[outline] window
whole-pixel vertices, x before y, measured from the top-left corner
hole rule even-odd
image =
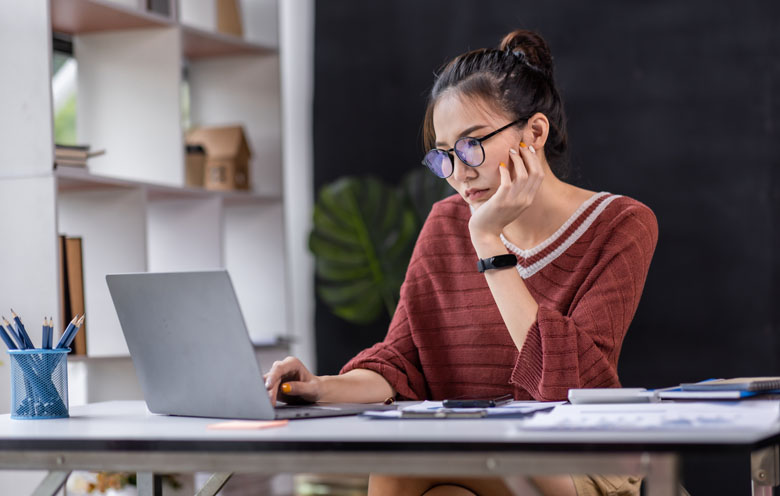
[[[69,36],[55,33],[53,40],[52,94],[53,98],[54,128],[54,135],[55,143],[72,145],[77,144],[76,121],[77,81],[77,63],[73,54],[72,41]]]

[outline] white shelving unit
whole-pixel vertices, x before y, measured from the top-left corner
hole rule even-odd
[[[83,236],[89,357],[71,357],[68,368],[70,405],[118,399],[143,399],[104,283],[105,272],[180,270],[223,267],[230,271],[254,342],[264,344],[280,335],[292,338],[291,351],[316,370],[313,358],[313,260],[306,248],[312,205],[311,115],[313,68],[313,0],[241,0],[244,38],[215,33],[214,0],[172,0],[172,18],[144,11],[146,0],[0,0],[0,102],[0,225],[5,236],[0,244],[0,315],[11,305],[34,326],[38,318],[52,314],[60,327],[57,241],[59,232]],[[243,124],[252,150],[252,190],[216,193],[184,186],[179,90],[182,63],[188,66],[192,123],[206,125]],[[51,31],[73,34],[79,74],[78,140],[109,152],[90,164],[90,172],[65,168],[53,171],[53,128]],[[33,471],[1,471],[0,492],[9,487],[19,494],[31,493],[46,473]],[[0,368],[0,414],[10,411],[9,366],[2,352]],[[290,352],[287,346],[257,347],[255,351],[264,368]]]
[[[60,233],[82,237],[87,321],[87,351],[89,357],[123,357],[128,353],[105,282],[106,273],[227,268],[231,274],[252,339],[259,344],[289,337],[282,155],[280,62],[278,53],[276,0],[254,0],[243,3],[249,40],[215,32],[143,10],[145,2],[134,0],[0,0],[0,10],[15,13],[0,20],[0,60],[8,64],[0,81],[0,93],[5,111],[0,114],[0,210],[7,241],[0,244],[1,278],[0,305],[9,305],[32,322],[51,314],[60,329],[57,237]],[[183,66],[188,68],[193,125],[243,125],[253,154],[250,163],[251,191],[215,192],[185,186],[180,100]],[[70,33],[78,66],[77,141],[108,152],[89,161],[89,171],[64,168],[53,170],[53,127],[51,85],[51,31]],[[190,12],[174,4],[171,12]]]

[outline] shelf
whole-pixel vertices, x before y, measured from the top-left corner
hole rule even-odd
[[[89,190],[93,189],[120,188],[129,189],[134,187],[138,187],[142,183],[105,176],[90,174],[87,170],[75,167],[60,166],[54,170],[54,174],[57,179],[57,186],[59,191]]]
[[[184,56],[191,59],[197,59],[230,55],[265,55],[277,53],[275,49],[247,41],[238,37],[221,33],[210,32],[196,27],[182,25],[182,44]]]
[[[116,188],[128,189],[143,188],[147,190],[149,199],[182,198],[208,198],[217,196],[223,198],[224,203],[232,205],[265,203],[282,201],[280,196],[261,195],[250,191],[218,191],[186,186],[177,187],[94,174],[84,169],[73,167],[62,166],[53,171],[57,179],[58,191],[71,191]]]
[[[252,346],[255,351],[280,350],[289,350],[294,340],[285,335],[281,335],[270,339],[264,339],[252,341]],[[130,355],[111,355],[101,356],[77,355],[72,353],[67,356],[68,362],[84,362],[107,361],[131,361]],[[270,366],[270,363],[265,365]]]
[[[51,0],[52,31],[70,34],[81,34],[107,31],[176,26],[180,24],[167,17],[157,14],[138,10],[103,0]],[[277,53],[275,48],[253,43],[232,35],[208,31],[193,26],[181,25],[183,53],[186,58],[195,59],[234,55],[265,55]]]
[[[171,19],[158,14],[141,11],[103,0],[51,0],[51,9],[52,31],[70,34],[78,34],[104,31],[159,27],[176,26],[175,22]]]

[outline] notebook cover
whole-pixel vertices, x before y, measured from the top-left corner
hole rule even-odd
[[[705,391],[722,390],[745,391],[767,391],[780,389],[780,377],[744,377],[742,378],[720,379],[704,381],[696,383],[684,383],[679,386],[684,391]]]
[[[658,398],[668,400],[676,399],[680,400],[684,399],[697,400],[735,400],[759,395],[762,393],[750,391],[730,390],[709,390],[705,391],[675,390],[668,390],[666,391],[659,391],[657,394]]]

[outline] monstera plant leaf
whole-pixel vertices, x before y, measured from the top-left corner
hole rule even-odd
[[[402,179],[401,186],[409,202],[413,207],[420,226],[424,223],[434,203],[455,193],[455,190],[444,180],[436,176],[423,167],[419,167],[407,173]]]
[[[385,310],[391,317],[395,310],[401,285],[419,229],[415,213],[402,191],[386,185],[374,178],[345,177],[322,188],[314,208],[313,227],[308,244],[316,259],[317,293],[335,314],[351,322],[362,324],[374,322]]]

